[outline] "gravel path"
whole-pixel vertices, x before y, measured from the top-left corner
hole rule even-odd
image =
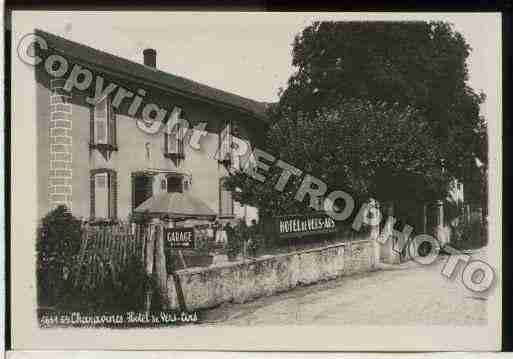
[[[344,325],[348,324],[369,325],[406,325],[410,324],[465,325],[486,325],[486,295],[479,295],[468,290],[461,283],[461,267],[453,279],[447,279],[440,274],[447,257],[442,255],[433,265],[425,266],[410,262],[397,266],[387,266],[382,270],[355,276],[342,278],[292,290],[288,292],[242,304],[226,304],[207,312],[204,318],[204,324],[222,323],[224,325],[263,325],[328,324]],[[473,254],[472,258],[486,259],[486,253],[482,250]]]

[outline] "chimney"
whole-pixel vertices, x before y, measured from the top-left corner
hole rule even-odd
[[[149,48],[144,50],[143,51],[144,61],[144,65],[151,67],[156,68],[156,50],[154,49]]]

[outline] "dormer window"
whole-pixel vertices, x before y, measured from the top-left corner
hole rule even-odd
[[[116,121],[115,117],[109,96],[105,96],[95,104],[92,111],[91,132],[91,148],[99,150],[107,160],[111,151],[117,150]]]

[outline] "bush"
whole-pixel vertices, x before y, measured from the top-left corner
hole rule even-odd
[[[229,258],[234,258],[241,252],[242,246],[243,241],[248,238],[248,233],[246,224],[240,221],[236,226],[229,230],[227,230],[227,237],[226,252]]]
[[[38,228],[36,243],[37,261],[36,273],[37,277],[38,299],[39,306],[51,306],[56,304],[66,293],[69,288],[69,276],[75,255],[78,253],[80,246],[82,233],[80,220],[72,215],[66,206],[61,205],[56,208],[43,217]]]
[[[457,249],[463,250],[468,249],[475,249],[480,248],[487,245],[488,241],[486,230],[482,225],[480,221],[472,221],[474,222],[466,223],[462,222],[452,228],[451,239],[451,245]]]

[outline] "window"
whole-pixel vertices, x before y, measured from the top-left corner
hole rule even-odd
[[[110,98],[106,96],[95,104],[92,114],[91,139],[92,137],[91,145],[95,148],[102,150],[115,150],[117,145],[116,134],[116,126],[115,115],[112,108]]]
[[[164,132],[164,155],[169,158],[179,158],[183,159],[185,157],[184,152],[184,139],[179,137],[176,132],[174,133]]]
[[[102,220],[112,220],[117,218],[117,177],[115,171],[108,169],[100,169],[98,170],[93,170],[91,174],[91,218]]]
[[[167,192],[172,193],[183,193],[183,178],[180,176],[168,176],[167,179]]]
[[[225,182],[226,182],[226,178],[221,178],[220,181],[220,186],[219,191],[220,193],[219,198],[220,202],[219,209],[219,213],[221,217],[229,217],[233,216],[234,212],[234,205],[233,201],[232,192],[224,188]]]
[[[139,205],[145,201],[153,195],[153,181],[154,177],[143,173],[132,173],[132,210],[136,209]]]
[[[109,191],[108,190],[108,173],[100,173],[95,175],[95,216],[99,218],[109,218],[108,210],[109,206],[108,195]]]
[[[166,131],[164,131],[164,155],[166,158],[177,159],[185,159],[184,146],[184,138],[188,128],[184,128],[184,119],[183,117],[184,115],[180,107],[175,107],[172,112],[168,121]]]

